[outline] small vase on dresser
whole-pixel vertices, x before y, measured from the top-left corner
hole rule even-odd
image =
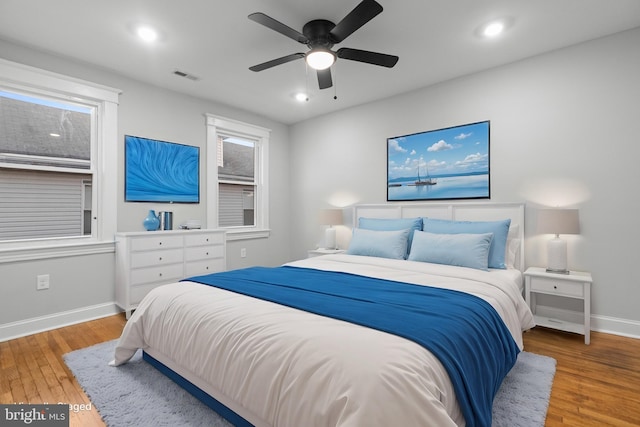
[[[149,210],[148,216],[143,220],[143,224],[146,230],[149,231],[154,231],[158,229],[160,224],[160,221],[154,210]]]

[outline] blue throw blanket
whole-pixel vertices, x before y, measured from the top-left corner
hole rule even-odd
[[[432,352],[441,362],[447,371],[452,382],[467,426],[491,426],[493,399],[506,375],[515,363],[519,350],[508,329],[491,305],[479,298],[462,292],[384,280],[351,274],[285,266],[273,268],[255,267],[189,278],[187,280],[209,285],[329,317],[347,321],[397,335],[412,340]]]

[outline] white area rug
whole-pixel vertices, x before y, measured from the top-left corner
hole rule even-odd
[[[112,358],[117,339],[69,353],[64,356],[65,361],[101,415],[108,426],[118,427],[123,426],[191,426],[226,427],[231,425],[210,409],[143,360],[139,351],[130,362],[117,368],[107,366]],[[493,414],[493,427],[540,427],[544,426],[556,363],[552,358],[522,351],[516,364],[505,379],[494,401]]]

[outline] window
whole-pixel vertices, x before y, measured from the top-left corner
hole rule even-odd
[[[228,228],[228,239],[268,237],[268,192],[266,164],[268,152],[269,130],[248,124],[207,114],[207,131],[208,137],[207,164],[216,166],[208,169],[208,202],[207,213],[208,223],[213,227]]]
[[[94,175],[91,169],[92,119],[96,108],[63,102],[53,99],[0,90],[0,119],[4,125],[0,127],[0,205],[0,240],[78,236],[91,234],[91,222],[84,223],[91,217],[92,201],[86,199],[85,186],[91,184]]]
[[[94,244],[107,240],[112,241],[115,230],[117,159],[116,144],[118,91],[105,87],[7,61],[0,61],[0,249],[21,249],[37,247],[71,247],[75,244]]]
[[[255,171],[255,142],[237,137],[225,136],[219,133],[217,137],[218,152],[218,226],[224,227],[255,226],[255,194],[256,190]]]

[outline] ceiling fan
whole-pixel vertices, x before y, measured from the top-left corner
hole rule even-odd
[[[250,14],[248,18],[309,47],[309,51],[305,53],[295,53],[250,67],[250,70],[257,72],[304,57],[308,65],[316,70],[320,89],[330,88],[333,84],[330,68],[337,58],[351,60],[391,68],[396,64],[399,58],[396,56],[356,49],[346,48],[341,48],[334,52],[331,48],[342,41],[376,16],[383,11],[382,6],[374,0],[364,0],[337,24],[327,20],[320,19],[310,21],[303,26],[301,33],[261,12]]]

